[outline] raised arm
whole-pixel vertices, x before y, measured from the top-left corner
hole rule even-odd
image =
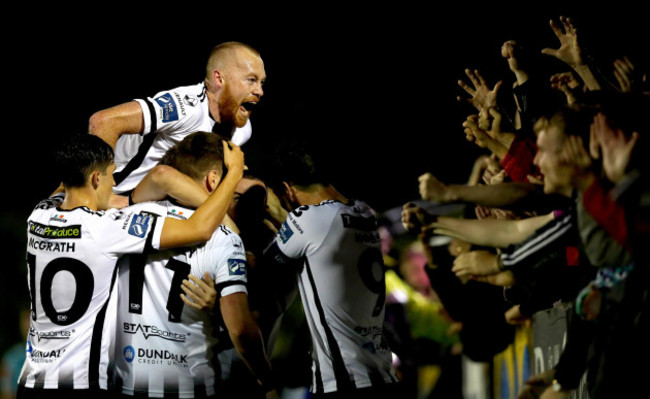
[[[583,56],[583,51],[578,42],[577,30],[574,26],[570,18],[559,17],[563,27],[558,26],[552,19],[550,22],[550,26],[560,43],[560,47],[556,49],[546,48],[542,50],[542,54],[549,55],[554,57],[570,66],[581,78],[589,90],[601,90],[601,85],[597,78]]]
[[[503,208],[513,207],[522,202],[528,200],[539,192],[541,186],[530,183],[520,182],[508,182],[490,185],[479,185],[473,186],[458,184],[446,184],[437,179],[432,173],[427,173],[419,177],[419,191],[422,199],[441,203],[464,202],[472,203],[490,207]]]
[[[142,132],[144,127],[144,122],[142,110],[140,106],[136,101],[133,101],[95,112],[90,118],[89,123],[89,133],[100,137],[114,149],[121,134],[138,134]]]
[[[192,207],[197,208],[206,201],[209,195],[196,181],[183,173],[167,165],[157,165],[149,171],[140,183],[136,186],[131,195],[132,202],[136,203],[161,200],[168,196],[187,204]]]

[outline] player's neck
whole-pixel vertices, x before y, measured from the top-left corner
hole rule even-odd
[[[206,90],[206,94],[208,99],[208,106],[211,117],[215,120],[215,122],[220,124],[221,122],[218,99],[218,94],[213,92],[209,90]]]
[[[71,210],[80,207],[86,207],[92,210],[98,210],[98,206],[96,198],[93,192],[89,192],[89,188],[83,187],[79,188],[65,188],[65,196],[64,200],[61,205],[60,208],[64,210]]]
[[[315,205],[327,200],[335,200],[343,203],[347,203],[348,199],[335,189],[332,185],[325,186],[318,184],[304,187],[296,192],[298,201],[302,205]]]

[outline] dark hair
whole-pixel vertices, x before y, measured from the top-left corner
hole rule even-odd
[[[202,179],[211,170],[217,170],[222,177],[225,173],[223,161],[223,146],[222,141],[224,138],[214,133],[204,132],[196,132],[187,136],[180,142],[176,145],[168,150],[161,159],[160,164],[167,165],[172,167],[198,181]]]
[[[55,164],[57,172],[61,181],[65,187],[83,187],[91,173],[96,170],[105,173],[108,166],[112,164],[114,160],[114,154],[111,146],[97,136],[89,134],[79,134],[70,137],[63,141],[59,146],[55,154]]]
[[[290,140],[285,140],[280,142],[276,147],[273,163],[273,176],[269,179],[273,187],[278,187],[283,181],[300,186],[307,186],[313,184],[318,184],[329,185],[331,182],[331,177],[329,173],[329,169],[325,164],[325,159],[322,153],[323,148],[317,148],[315,144],[302,140],[293,138]]]

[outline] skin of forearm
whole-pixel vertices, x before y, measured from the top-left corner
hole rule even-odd
[[[171,248],[181,246],[198,244],[209,240],[216,229],[222,222],[226,213],[235,191],[236,186],[241,178],[243,170],[240,166],[239,168],[231,167],[217,188],[208,198],[193,214],[188,220],[181,221],[170,218],[166,219],[160,241],[160,248]]]
[[[553,218],[552,214],[519,220],[473,219],[462,219],[450,217],[439,217],[437,221],[432,224],[435,233],[452,236],[477,245],[500,248],[504,248],[523,241],[527,238],[537,229],[545,224]]]
[[[496,155],[499,160],[502,160],[508,152],[508,147],[505,147],[499,140],[491,138],[485,140],[487,147],[490,151]]]
[[[489,207],[506,208],[514,206],[519,202],[535,191],[535,186],[529,183],[515,182],[509,182],[500,184],[488,185],[469,186],[463,185],[448,185],[447,194],[450,201],[461,202],[468,202]]]
[[[591,91],[601,90],[601,86],[593,72],[590,67],[586,64],[579,65],[573,66],[573,68],[583,81],[588,89]]]
[[[230,334],[231,339],[235,348],[247,366],[255,375],[263,385],[268,386],[272,383],[271,366],[266,355],[262,337],[259,329],[255,328],[238,334]]]
[[[160,165],[150,171],[134,190],[132,194],[132,200],[136,203],[151,201],[161,200],[168,196],[192,207],[197,208],[206,201],[209,195],[198,183],[188,176],[168,166]]]

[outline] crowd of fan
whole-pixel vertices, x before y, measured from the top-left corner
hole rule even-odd
[[[418,235],[428,255],[430,285],[452,320],[460,324],[460,340],[464,354],[477,361],[488,361],[513,342],[514,326],[529,322],[535,313],[562,304],[568,309],[567,340],[558,363],[553,369],[532,377],[519,393],[520,397],[568,397],[586,372],[589,395],[593,398],[626,397],[643,390],[643,377],[649,369],[643,360],[648,356],[648,255],[644,247],[649,235],[647,147],[650,124],[646,117],[650,107],[650,88],[643,66],[626,56],[616,60],[610,68],[597,64],[580,45],[576,27],[568,17],[549,23],[560,44],[557,49],[532,49],[515,40],[505,41],[500,51],[515,79],[511,88],[501,83],[489,84],[478,70],[465,70],[470,83],[459,81],[475,111],[462,125],[467,139],[488,152],[477,160],[468,184],[446,184],[428,172],[419,178],[419,190],[423,203],[405,203],[401,216],[404,227]],[[563,62],[566,71],[551,74],[537,69],[530,54],[540,53]],[[465,203],[471,211],[463,214],[438,214],[429,204]],[[447,248],[434,245],[442,236],[454,239]]]

